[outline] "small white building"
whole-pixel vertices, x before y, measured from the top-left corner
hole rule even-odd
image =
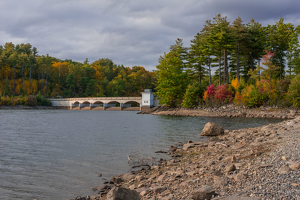
[[[147,107],[151,108],[155,106],[159,106],[159,101],[152,91],[152,89],[145,89],[144,92],[140,92],[142,93],[142,102],[141,107]]]

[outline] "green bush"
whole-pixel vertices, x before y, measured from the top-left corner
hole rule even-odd
[[[248,106],[251,107],[255,107],[263,105],[264,102],[268,99],[268,95],[265,93],[260,92],[258,88],[255,86],[253,86],[250,91],[247,101],[246,101]]]
[[[49,100],[45,99],[43,95],[38,94],[37,96],[36,94],[37,105],[47,106],[51,106],[51,102]]]
[[[43,101],[44,101],[44,97],[42,95],[38,94],[37,96],[36,94],[36,100],[38,105],[42,105]]]
[[[37,101],[35,96],[33,95],[29,95],[28,98],[28,105],[31,106],[36,106],[37,105]]]
[[[236,90],[237,92],[241,94],[244,89],[246,86],[245,80],[241,77],[240,78],[239,85],[237,89]]]
[[[203,94],[205,90],[205,86],[202,85],[198,82],[194,82],[190,84],[187,87],[186,91],[184,95],[182,106],[187,108],[194,107],[198,106],[200,102],[201,101],[202,101]]]
[[[11,105],[11,100],[9,96],[3,96],[2,95],[1,100],[2,105],[7,106]]]
[[[300,74],[296,76],[291,80],[291,83],[288,90],[288,96],[290,99],[294,107],[300,107]]]

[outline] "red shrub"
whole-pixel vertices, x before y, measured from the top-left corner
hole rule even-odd
[[[218,100],[220,101],[231,102],[233,97],[233,95],[232,91],[230,91],[227,85],[221,85],[216,88],[214,97]]]
[[[216,95],[215,94],[216,87],[215,89],[214,85],[210,85],[212,86],[207,86],[207,93],[209,97]]]

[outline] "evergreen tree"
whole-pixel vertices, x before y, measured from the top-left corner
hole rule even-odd
[[[239,82],[240,78],[240,50],[245,51],[247,38],[248,36],[247,30],[240,17],[238,17],[233,23],[232,27],[232,31],[235,42],[236,50],[236,76]]]
[[[228,22],[227,21],[227,17],[223,17],[219,14],[213,18],[213,22],[211,25],[209,33],[207,39],[208,45],[209,43],[210,48],[218,52],[215,56],[218,57],[219,64],[219,68],[218,72],[219,76],[219,85],[221,85],[221,60],[222,52],[228,49],[231,49],[233,40],[230,27]],[[224,74],[228,73],[226,72],[226,70]],[[222,69],[225,70],[227,69]]]
[[[277,75],[281,80],[284,73],[285,65],[285,59],[287,52],[289,49],[290,41],[293,39],[295,31],[294,25],[290,24],[291,23],[286,24],[284,23],[284,19],[280,18],[278,22],[275,23],[275,25],[268,25],[267,29],[268,39],[268,48],[274,52],[275,52],[275,56],[272,59],[273,64],[274,64],[280,67],[280,71]]]
[[[161,56],[159,60],[159,65],[155,66],[158,70],[157,72],[158,76],[157,87],[156,86],[157,92],[157,96],[160,97],[160,103],[173,107],[181,105],[184,94],[187,86],[189,82],[187,72],[183,71],[184,67],[184,63],[181,59],[181,55],[178,50],[173,49],[179,49],[183,46],[181,42],[177,47],[171,46],[170,50],[171,50],[168,54],[164,54],[164,56]]]

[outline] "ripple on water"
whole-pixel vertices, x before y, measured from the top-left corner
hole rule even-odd
[[[216,118],[148,115],[136,115],[136,112],[104,111],[81,111],[59,110],[0,110],[0,160],[0,190],[1,198],[8,199],[63,199],[92,194],[91,188],[101,184],[104,178],[108,179],[113,175],[129,172],[127,156],[137,148],[149,156],[155,156],[154,152],[158,150],[167,150],[169,146],[179,141],[186,142],[190,140],[197,141],[204,139],[199,134],[207,121],[218,123],[226,129],[235,129],[258,126],[280,121],[275,119],[235,118]],[[98,177],[97,173],[103,173],[103,178]]]

